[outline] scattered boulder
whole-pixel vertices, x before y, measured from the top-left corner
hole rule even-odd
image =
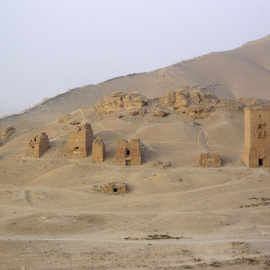
[[[159,117],[164,117],[168,115],[168,112],[166,112],[161,110],[157,110],[153,112],[152,115]]]
[[[151,166],[152,167],[162,169],[166,169],[172,166],[173,165],[169,162],[158,161],[154,161]]]
[[[1,135],[3,140],[5,140],[14,133],[16,129],[14,127],[10,126],[11,127],[8,127],[3,131]]]
[[[66,114],[68,115],[65,115],[59,118],[58,121],[59,123],[63,123],[68,121],[70,119],[71,115],[70,114]]]

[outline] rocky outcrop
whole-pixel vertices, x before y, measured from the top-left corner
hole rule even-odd
[[[165,108],[170,107],[174,109],[180,109],[185,108],[189,106],[203,104],[218,104],[219,100],[217,96],[211,94],[207,94],[200,90],[194,90],[190,92],[184,89],[185,90],[172,91],[168,92],[163,96],[160,99],[160,105]]]
[[[106,112],[115,111],[113,110],[119,109],[140,108],[145,105],[148,104],[148,99],[137,92],[130,92],[126,93],[120,92],[114,92],[109,96],[102,99],[98,104],[94,106],[96,109],[100,109]]]
[[[1,137],[2,135],[2,140],[5,140],[14,133],[16,129],[14,127],[10,126],[11,127],[8,127],[2,132]]]

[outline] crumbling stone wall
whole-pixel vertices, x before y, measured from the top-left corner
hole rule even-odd
[[[68,158],[82,158],[87,157],[90,153],[92,148],[93,136],[93,131],[90,124],[88,123],[83,123],[82,125],[78,126],[76,126],[76,131],[68,133],[68,147],[67,152],[66,154]]]
[[[95,190],[98,192],[105,194],[122,194],[127,193],[127,185],[125,183],[117,182],[110,182],[112,183],[105,184],[101,186],[100,186]]]
[[[42,132],[41,134],[34,137],[29,143],[29,145],[26,152],[26,157],[35,158],[40,158],[47,150],[50,146],[49,140],[48,137],[45,132]]]
[[[140,140],[138,139],[131,139],[129,142],[125,140],[118,140],[117,143],[117,150],[116,154],[115,161],[117,165],[128,166],[132,166],[141,165],[141,157],[140,144]]]
[[[104,161],[105,157],[105,145],[101,138],[99,137],[98,137],[93,141],[92,148],[92,162],[95,163],[102,163]]]
[[[245,145],[244,150],[242,155],[242,159],[244,163],[247,167],[270,167],[270,107],[263,108],[255,109],[247,108],[244,110],[245,114]]]
[[[221,165],[221,159],[219,154],[215,153],[199,153],[198,158],[198,165],[201,167],[220,167]]]

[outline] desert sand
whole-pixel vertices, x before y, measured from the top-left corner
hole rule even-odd
[[[214,111],[202,119],[195,119],[185,114],[173,113],[165,117],[158,117],[150,114],[142,115],[128,115],[119,118],[114,114],[91,118],[91,107],[76,111],[68,116],[68,120],[55,121],[31,131],[18,130],[7,139],[0,148],[0,244],[1,258],[0,269],[214,269],[218,267],[222,269],[270,269],[270,217],[269,213],[270,201],[270,168],[248,169],[242,165],[241,156],[244,145],[244,117],[243,110],[233,111],[222,109]],[[94,137],[101,136],[106,145],[106,158],[103,164],[92,164],[91,155],[82,159],[67,159],[65,153],[67,146],[67,134],[73,128],[69,123],[74,120],[90,122],[94,132]],[[143,162],[141,166],[124,167],[115,165],[116,139],[140,138]],[[25,158],[25,153],[30,139],[45,130],[49,136],[51,147],[40,159]],[[209,150],[221,154],[223,166],[218,168],[201,168],[197,166],[197,154]],[[123,195],[107,195],[98,193],[92,188],[113,181],[126,182],[129,192]],[[156,161],[169,162],[173,165],[165,170],[151,166]],[[17,126],[28,126],[26,121]]]
[[[113,79],[103,83],[76,88],[50,99],[45,100],[21,114],[0,118],[0,124],[2,131],[9,127],[15,128],[10,136],[3,137],[0,149],[0,269],[155,269],[222,269],[239,270],[270,269],[270,168],[247,169],[242,163],[241,157],[244,146],[244,107],[269,106],[270,35],[262,39],[250,42],[235,50],[205,55],[148,73],[135,74]],[[94,137],[100,136],[106,145],[106,160],[100,164],[92,164],[92,154],[82,159],[68,159],[66,155],[68,132],[73,130],[72,121],[89,122],[94,132]],[[141,139],[142,166],[115,166],[116,139]],[[29,140],[44,131],[49,137],[51,146],[40,159],[25,158]],[[114,108],[99,100],[116,91],[137,91],[146,97],[143,101],[135,95],[134,103]],[[169,96],[164,93],[182,88],[185,93],[195,89],[210,94],[202,101],[195,95],[187,101],[182,95],[173,109],[167,101]],[[222,166],[217,168],[202,168],[197,165],[198,153],[213,152],[221,156]],[[119,195],[108,195],[96,192],[95,187],[111,182],[125,182],[129,192]],[[154,165],[158,161],[168,165],[163,168]],[[246,96],[265,100],[244,99]],[[186,108],[185,102],[190,103]]]

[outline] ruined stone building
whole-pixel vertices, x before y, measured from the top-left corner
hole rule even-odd
[[[255,109],[245,108],[245,145],[242,157],[244,164],[248,167],[270,167],[270,108],[265,108]]]
[[[99,137],[98,137],[93,141],[92,148],[92,162],[95,163],[102,163],[104,161],[105,157],[105,145],[101,138]]]
[[[198,158],[198,165],[201,167],[220,167],[221,165],[221,159],[219,154],[215,153],[199,153]]]
[[[127,185],[125,183],[119,182],[110,182],[112,183],[105,184],[101,186],[100,186],[95,190],[98,192],[106,194],[122,194],[127,193]]]
[[[48,137],[45,132],[42,132],[41,134],[34,137],[29,143],[29,145],[26,152],[26,157],[36,158],[40,158],[46,151],[50,146]]]
[[[90,124],[88,123],[84,123],[76,126],[76,130],[72,132],[69,132],[68,137],[68,147],[67,152],[66,154],[68,158],[82,158],[87,157],[90,153],[92,148],[93,136],[93,131]]]
[[[132,166],[141,165],[141,157],[140,144],[140,140],[138,139],[131,139],[129,142],[125,140],[118,140],[117,143],[117,150],[116,154],[115,161],[117,165],[128,166]]]

